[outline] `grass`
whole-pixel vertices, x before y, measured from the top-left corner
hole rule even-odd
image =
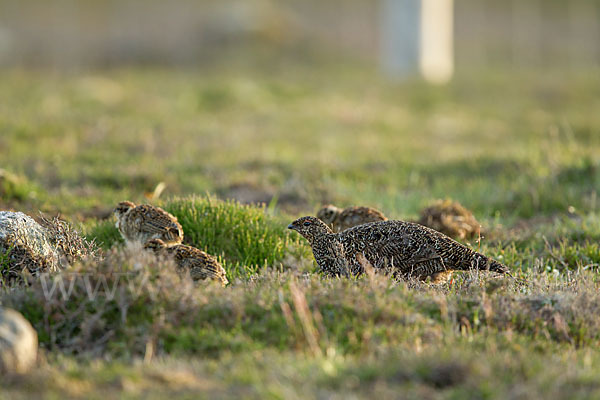
[[[498,213],[517,218],[564,213],[570,205],[583,213],[597,209],[593,188],[598,186],[598,137],[597,99],[589,94],[598,83],[595,75],[580,75],[573,83],[532,76],[459,79],[448,87],[432,88],[417,83],[390,85],[360,70],[345,72],[350,76],[328,79],[337,71],[325,69],[317,75],[295,70],[267,75],[255,72],[223,71],[184,72],[120,70],[94,76],[62,77],[20,72],[7,73],[1,86],[6,98],[12,99],[1,109],[3,141],[11,151],[3,153],[3,163],[59,198],[41,205],[70,215],[95,207],[106,207],[117,199],[128,198],[139,201],[161,181],[167,184],[166,196],[209,192],[227,195],[231,186],[243,184],[255,191],[279,197],[279,208],[296,213],[328,200],[342,204],[369,203],[396,217],[413,216],[433,199],[448,197],[461,201],[481,218],[492,218]],[[109,88],[116,92],[112,98],[102,94]]]
[[[154,278],[135,296],[130,288],[143,288],[121,280],[114,299],[89,299],[80,282],[67,303],[58,294],[50,301],[44,299],[39,281],[19,295],[8,296],[8,304],[24,313],[38,330],[42,347],[48,350],[49,363],[23,382],[42,377],[48,389],[60,393],[71,391],[65,382],[84,382],[85,393],[94,393],[94,388],[106,388],[116,394],[127,380],[134,393],[150,390],[154,386],[172,393],[193,392],[204,379],[214,382],[205,393],[243,393],[260,397],[291,390],[297,396],[318,397],[322,392],[357,391],[365,395],[371,391],[421,390],[446,396],[470,393],[469,397],[500,397],[524,384],[527,390],[544,392],[549,389],[542,385],[568,370],[558,383],[571,382],[577,390],[597,392],[599,388],[585,384],[597,378],[598,320],[594,312],[600,305],[597,275],[583,272],[574,277],[537,277],[535,284],[524,288],[503,280],[489,280],[470,274],[458,277],[453,287],[434,290],[424,285],[395,284],[386,279],[330,280],[314,275],[308,278],[290,272],[263,274],[258,281],[240,283],[224,291],[217,285],[205,285],[198,291],[182,280],[163,263],[144,264],[152,277],[159,269],[160,279]],[[118,276],[111,263],[103,263],[95,272],[78,270],[91,276]],[[179,387],[179,377],[168,367],[162,370],[164,362],[177,364],[186,381]],[[149,384],[154,368],[165,376],[163,384]],[[133,358],[150,362],[149,368],[127,361]],[[9,388],[28,387],[21,381],[9,381]],[[115,361],[106,364],[93,360],[99,355]],[[113,265],[130,265],[127,256]],[[59,383],[46,376],[63,375]],[[163,356],[152,362],[150,352]],[[77,376],[64,369],[77,368]],[[554,382],[552,388],[568,391]]]
[[[0,198],[3,204],[7,204],[5,205],[16,204],[30,203],[38,200],[38,196],[43,195],[38,187],[22,176],[18,176],[0,168]]]
[[[220,257],[229,277],[234,278],[240,277],[245,279],[267,267],[281,269],[290,267],[292,263],[296,265],[301,257],[307,257],[310,253],[310,249],[298,236],[290,234],[286,227],[286,218],[269,216],[265,205],[259,206],[244,205],[234,200],[223,201],[209,196],[201,197],[174,198],[161,204],[166,210],[176,216],[184,231],[184,242]],[[112,220],[93,223],[89,230],[88,238],[96,240],[105,249],[122,245],[123,241]]]
[[[600,396],[599,310],[600,218],[596,202],[600,184],[599,74],[531,75],[474,74],[439,88],[413,82],[389,84],[362,68],[325,65],[318,70],[288,65],[262,72],[234,67],[180,71],[149,69],[121,69],[90,74],[54,75],[32,71],[7,71],[0,76],[0,92],[5,100],[0,107],[0,166],[19,179],[0,184],[1,205],[35,214],[37,209],[66,218],[104,249],[105,261],[84,261],[45,280],[33,280],[28,287],[4,288],[0,304],[20,310],[37,329],[42,353],[39,369],[24,377],[0,377],[0,398],[55,397],[215,397],[287,398],[359,397],[456,398],[587,398]],[[416,282],[391,282],[384,278],[332,279],[317,274],[307,243],[284,228],[293,218],[314,213],[323,202],[377,206],[392,218],[416,219],[419,209],[437,199],[451,198],[464,204],[486,228],[486,238],[468,244],[508,265],[525,283],[466,273],[457,275],[452,284],[435,287]],[[185,231],[185,241],[220,257],[232,282],[227,288],[206,284],[192,285],[175,273],[172,264],[123,245],[112,219],[102,219],[121,199],[155,203],[177,216]],[[58,285],[50,297],[47,290],[60,282],[73,291],[66,299]],[[151,198],[160,182],[167,184],[163,199]],[[268,205],[245,205],[256,198]]]
[[[301,239],[286,229],[285,219],[267,216],[265,206],[257,206],[242,205],[235,201],[220,201],[209,197],[201,198],[200,197],[168,201],[165,205],[165,209],[177,217],[185,233],[185,242],[202,249],[212,254],[222,254],[229,265],[229,275],[237,275],[241,274],[246,277],[258,271],[260,267],[266,266],[277,267],[288,257],[308,256],[309,251]]]

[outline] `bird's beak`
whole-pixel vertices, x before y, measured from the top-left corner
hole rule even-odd
[[[290,229],[294,230],[295,228],[296,227],[292,224],[290,224],[286,227],[289,229]]]

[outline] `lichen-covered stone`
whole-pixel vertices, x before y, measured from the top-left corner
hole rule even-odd
[[[10,281],[20,276],[25,272],[34,275],[44,272],[53,272],[58,270],[59,266],[57,250],[46,230],[30,217],[20,212],[0,211],[0,276],[5,281]]]

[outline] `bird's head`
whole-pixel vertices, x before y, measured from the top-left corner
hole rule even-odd
[[[128,201],[122,201],[124,202],[120,202],[114,210],[114,215],[118,218],[126,213],[131,209],[135,207],[135,203]]]
[[[334,221],[341,211],[339,208],[333,205],[325,205],[319,210],[317,214],[317,218],[318,218],[324,222],[329,225],[332,225]]]
[[[153,239],[149,241],[144,245],[144,249],[149,250],[156,252],[159,252],[167,247],[166,243],[163,240],[159,239]]]
[[[321,235],[333,233],[333,232],[324,222],[319,219],[315,217],[310,216],[306,216],[298,219],[289,224],[288,228],[296,231],[308,240],[312,244],[317,237]]]

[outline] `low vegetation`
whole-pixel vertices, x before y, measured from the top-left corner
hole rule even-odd
[[[487,398],[584,398],[600,396],[600,274],[600,215],[597,208],[600,158],[598,74],[580,75],[570,82],[545,76],[470,76],[438,89],[411,82],[389,85],[360,68],[339,70],[325,64],[317,75],[298,68],[242,73],[235,68],[199,73],[150,70],[114,70],[98,76],[42,76],[34,72],[12,71],[0,77],[0,88],[6,100],[0,108],[0,166],[18,178],[16,186],[0,182],[1,205],[36,215],[38,209],[67,220],[84,235],[85,250],[104,257],[73,257],[72,266],[56,274],[28,278],[27,284],[2,287],[0,305],[18,309],[37,328],[42,352],[39,368],[26,376],[0,377],[0,398],[59,397],[193,397],[310,398],[334,397]],[[466,206],[483,226],[482,234],[460,240],[509,266],[517,280],[477,273],[456,273],[452,282],[435,287],[421,282],[394,282],[379,275],[337,280],[319,275],[306,242],[285,227],[293,218],[314,213],[322,203],[369,205],[379,208],[390,218],[418,219],[418,211],[436,199],[454,199]],[[220,257],[231,283],[225,288],[206,282],[194,283],[177,273],[171,262],[122,243],[109,211],[123,199],[158,204],[176,216],[185,231],[185,242]]]

